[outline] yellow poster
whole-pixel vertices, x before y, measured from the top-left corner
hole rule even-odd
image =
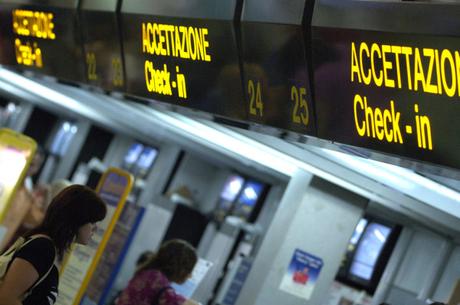
[[[79,245],[75,245],[64,266],[60,276],[59,290],[59,294],[56,305],[79,305],[86,289],[114,227],[122,211],[127,198],[132,187],[133,180],[130,173],[114,168],[109,168],[104,174],[100,180],[96,191],[107,204],[107,214],[104,220],[99,224],[91,242],[87,246]]]

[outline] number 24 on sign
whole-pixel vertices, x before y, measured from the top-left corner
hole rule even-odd
[[[293,123],[301,125],[307,126],[309,122],[309,111],[307,102],[306,97],[307,93],[306,88],[300,87],[292,86],[290,92],[290,100],[294,103],[292,111],[292,115],[291,119]],[[253,80],[249,80],[247,90],[248,88],[249,102],[249,113],[254,116],[263,117],[264,113],[264,104],[262,100],[261,86],[261,82],[254,82]]]

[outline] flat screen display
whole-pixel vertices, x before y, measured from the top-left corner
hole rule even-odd
[[[243,189],[240,194],[234,207],[232,215],[238,216],[246,220],[248,220],[253,210],[259,199],[264,187],[264,185],[260,183],[256,182],[249,181],[244,185]]]
[[[142,144],[138,143],[133,143],[126,154],[124,158],[124,168],[127,169],[131,168],[131,167],[138,159],[144,148],[144,146]]]
[[[356,245],[361,237],[363,233],[368,222],[366,219],[362,218],[359,222],[354,232],[350,241],[351,244]]]
[[[221,193],[221,198],[225,200],[232,201],[234,201],[237,195],[239,194],[244,183],[244,179],[240,176],[236,175],[233,175],[228,178],[223,189]]]
[[[146,171],[150,169],[157,155],[158,151],[155,149],[151,147],[148,147],[144,148],[137,161],[137,166],[139,170],[144,170]]]
[[[71,143],[74,136],[77,132],[78,128],[76,125],[69,122],[63,122],[59,127],[54,137],[49,149],[52,154],[63,157],[65,155]]]
[[[371,280],[375,266],[383,248],[391,232],[391,228],[377,223],[370,223],[367,227],[360,241],[350,268],[350,274],[365,280]]]
[[[244,189],[240,195],[238,202],[241,205],[251,206],[251,207],[255,205],[263,189],[263,185],[261,183],[253,182],[247,182],[244,187]]]

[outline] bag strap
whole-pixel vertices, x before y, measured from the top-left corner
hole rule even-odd
[[[173,288],[170,286],[165,286],[158,290],[158,291],[154,298],[152,303],[150,304],[153,305],[159,305],[160,298],[163,293],[167,290]]]
[[[18,251],[24,246],[26,245],[34,239],[37,237],[32,238],[28,240],[23,237],[19,237],[5,252],[0,255],[3,256],[7,256],[5,257],[11,256],[11,260],[8,262],[8,266],[7,269],[8,269],[10,264],[11,264],[14,259],[14,256],[16,253]]]

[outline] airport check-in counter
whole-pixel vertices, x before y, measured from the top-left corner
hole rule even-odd
[[[281,130],[398,156],[414,165],[459,169],[459,138],[456,134],[456,121],[451,119],[459,109],[460,83],[460,59],[458,43],[458,5],[420,3],[338,0],[242,1],[146,1],[46,1],[9,0],[0,3],[1,26],[0,63],[17,69],[43,73],[64,81],[95,86],[107,91],[118,91],[149,104],[153,100],[186,107],[250,125],[266,125]],[[303,173],[292,179],[247,275],[246,283],[231,301],[219,298],[225,305],[270,304],[318,304],[323,301],[336,274],[349,238],[366,208],[367,199]],[[324,264],[315,286],[307,298],[280,288],[284,273],[297,248],[323,260]],[[215,235],[209,254],[219,258],[228,254],[239,229],[224,228]],[[170,217],[170,209],[165,209],[162,215]],[[212,283],[218,280],[220,264]],[[201,300],[210,299],[206,292]]]
[[[199,288],[194,294],[193,298],[204,304],[208,303],[213,297],[212,287],[215,287],[221,277],[223,276],[227,262],[230,258],[232,249],[237,241],[238,234],[241,232],[241,227],[239,222],[231,221],[235,219],[229,218],[224,221],[219,230],[215,234],[204,257],[207,260],[213,263],[213,265],[204,279]]]

